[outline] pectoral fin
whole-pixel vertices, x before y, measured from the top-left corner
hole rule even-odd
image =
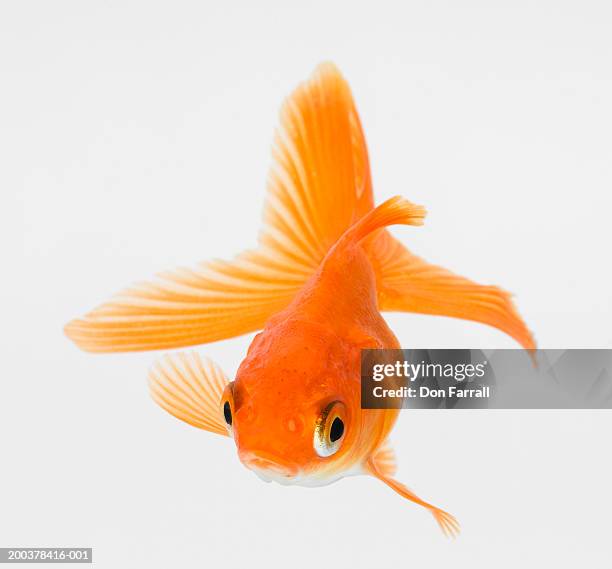
[[[377,449],[371,460],[375,462],[377,468],[384,476],[395,476],[397,469],[397,464],[395,454],[388,440],[386,441]]]
[[[222,370],[210,360],[202,360],[196,352],[168,355],[154,365],[149,374],[149,387],[152,398],[163,409],[177,418],[195,427],[222,435],[228,435],[220,404],[223,392],[229,381]]]
[[[454,516],[424,501],[415,494],[404,485],[393,478],[388,465],[384,461],[380,461],[376,453],[366,462],[366,469],[373,475],[403,497],[420,505],[428,509],[434,517],[444,534],[449,537],[456,537],[460,531],[460,527]]]

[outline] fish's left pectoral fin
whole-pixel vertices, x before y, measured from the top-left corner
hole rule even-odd
[[[394,476],[397,471],[397,463],[395,453],[389,441],[386,441],[380,445],[371,459],[375,463],[378,470],[385,476]]]
[[[409,500],[428,509],[438,524],[444,534],[448,537],[456,537],[460,532],[460,526],[456,519],[449,513],[421,499],[404,485],[393,478],[385,472],[384,465],[379,464],[376,453],[366,464],[366,469],[372,475],[380,480],[400,495]]]
[[[149,373],[149,390],[154,401],[163,409],[175,417],[195,427],[218,434],[229,436],[223,416],[220,403],[225,388],[228,383],[228,379],[220,368],[210,360],[201,358],[194,352],[167,355],[153,366]]]

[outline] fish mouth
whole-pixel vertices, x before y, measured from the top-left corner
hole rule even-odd
[[[298,476],[299,472],[297,465],[292,464],[274,454],[262,451],[248,451],[239,453],[239,457],[245,466],[256,473],[259,477],[268,482],[274,480],[286,484]]]

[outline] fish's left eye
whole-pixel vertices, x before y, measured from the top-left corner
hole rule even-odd
[[[327,406],[322,412],[316,423],[315,428],[313,444],[314,448],[318,455],[324,458],[335,454],[339,449],[343,441],[346,429],[345,424],[346,409],[343,403],[339,401],[334,401]]]

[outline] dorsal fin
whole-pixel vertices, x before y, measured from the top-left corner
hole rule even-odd
[[[357,244],[369,237],[378,230],[393,225],[410,225],[417,226],[422,225],[426,212],[424,207],[412,203],[400,196],[394,196],[381,204],[371,211],[350,227],[340,239],[335,247],[339,249],[351,243]]]

